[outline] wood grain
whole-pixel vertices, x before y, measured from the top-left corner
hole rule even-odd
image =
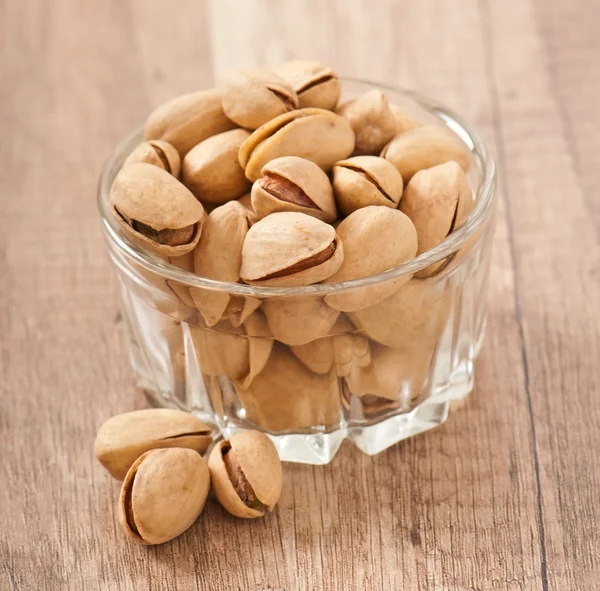
[[[600,411],[595,398],[600,389],[600,204],[596,187],[600,185],[599,46],[600,6],[593,1],[465,0],[458,2],[383,0],[282,1],[186,0],[173,4],[165,0],[86,2],[74,0],[3,0],[0,13],[0,480],[0,590],[145,590],[377,589],[394,590],[595,590],[600,572],[600,467],[595,452],[600,446]],[[117,141],[142,120],[151,107],[174,95],[209,85],[228,68],[274,64],[291,57],[312,57],[328,62],[341,73],[410,87],[438,97],[477,123],[498,157],[502,195],[491,283],[489,332],[478,364],[476,389],[467,406],[441,427],[369,459],[346,444],[329,467],[287,466],[283,497],[276,512],[259,522],[236,521],[211,502],[196,525],[176,541],[157,548],[134,547],[117,530],[114,507],[119,488],[93,459],[92,444],[97,426],[110,415],[146,405],[133,385],[127,360],[115,278],[109,266],[95,210],[95,186],[100,167]]]

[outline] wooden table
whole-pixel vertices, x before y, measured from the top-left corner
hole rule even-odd
[[[596,590],[600,573],[600,363],[600,115],[600,4],[594,0],[417,1],[403,0],[263,0],[159,1],[5,0],[0,5],[0,583],[1,591],[70,590],[409,590]],[[500,171],[501,199],[491,285],[489,326],[472,399],[440,428],[400,444],[372,459],[346,444],[329,467],[286,465],[284,494],[276,512],[257,523],[235,520],[211,502],[196,525],[176,541],[157,548],[136,547],[122,536],[114,519],[118,487],[94,460],[92,446],[97,426],[111,414],[146,406],[128,367],[115,276],[107,260],[95,204],[96,178],[112,147],[156,105],[174,95],[212,85],[214,78],[230,67],[271,66],[291,57],[320,58],[344,74],[408,86],[434,96],[470,117],[495,149]]]

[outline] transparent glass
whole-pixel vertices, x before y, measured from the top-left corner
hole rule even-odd
[[[346,437],[367,454],[375,454],[399,441],[439,425],[447,418],[450,400],[464,398],[473,388],[474,362],[480,348],[486,324],[486,295],[494,226],[495,166],[478,134],[450,110],[432,100],[405,90],[386,88],[390,100],[401,105],[422,121],[451,128],[472,150],[474,164],[467,175],[477,197],[468,221],[436,248],[399,267],[368,278],[343,283],[289,288],[258,287],[207,280],[191,273],[190,257],[168,262],[129,243],[108,210],[109,188],[124,159],[142,138],[139,130],[117,147],[101,175],[98,200],[109,252],[119,277],[129,340],[130,361],[138,383],[152,405],[180,408],[195,413],[226,437],[243,428],[261,429],[272,437],[283,460],[319,464],[329,463]],[[363,309],[344,315],[328,304],[351,294],[366,302]],[[352,98],[379,84],[345,79],[344,98]]]

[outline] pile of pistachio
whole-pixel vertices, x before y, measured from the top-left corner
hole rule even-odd
[[[194,415],[174,409],[147,409],[117,415],[106,421],[99,429],[95,443],[95,456],[114,478],[123,481],[118,504],[119,521],[125,533],[136,542],[149,545],[164,543],[180,535],[194,523],[203,509],[211,487],[219,503],[232,515],[242,518],[258,518],[273,510],[280,497],[282,485],[282,468],[275,446],[265,434],[257,431],[242,431],[214,445],[206,463],[202,456],[212,442],[211,429]]]

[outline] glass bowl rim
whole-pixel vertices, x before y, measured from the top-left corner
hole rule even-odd
[[[167,280],[174,280],[187,286],[216,291],[225,291],[231,294],[271,297],[276,296],[326,295],[368,286],[395,279],[405,275],[412,275],[422,269],[451,255],[465,243],[492,214],[496,184],[495,163],[477,130],[451,109],[434,99],[408,89],[355,78],[341,77],[343,81],[371,88],[376,87],[409,98],[427,111],[435,115],[449,128],[460,137],[479,158],[478,166],[482,177],[473,209],[464,224],[434,248],[396,267],[367,277],[336,283],[289,287],[267,287],[220,281],[199,276],[169,264],[158,256],[135,245],[123,233],[110,211],[109,204],[109,194],[113,179],[110,175],[116,167],[121,165],[136,140],[141,140],[141,128],[137,129],[118,144],[104,166],[98,183],[97,203],[106,237],[111,245],[142,268]]]

